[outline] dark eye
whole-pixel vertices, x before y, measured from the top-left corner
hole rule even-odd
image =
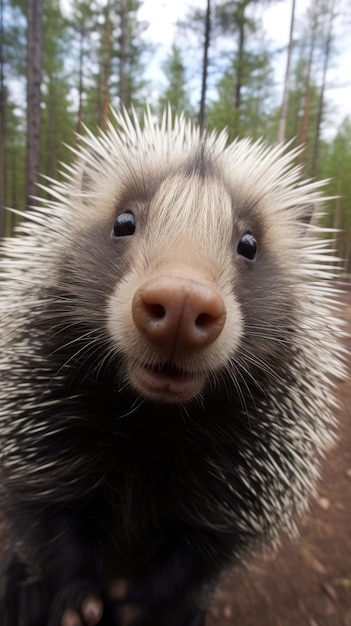
[[[129,212],[121,213],[117,218],[114,224],[112,236],[117,237],[122,237],[129,236],[134,234],[136,225],[135,222],[135,218],[133,214]]]
[[[254,236],[250,233],[245,233],[241,238],[238,244],[237,251],[238,254],[250,260],[254,260],[257,250],[257,242]]]

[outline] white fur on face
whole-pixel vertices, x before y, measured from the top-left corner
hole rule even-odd
[[[201,179],[196,174],[189,176],[180,174],[166,177],[161,183],[151,201],[145,226],[140,234],[136,233],[131,243],[129,253],[131,270],[117,286],[109,301],[108,310],[108,328],[116,350],[121,352],[130,364],[137,363],[143,366],[157,366],[171,361],[173,365],[195,377],[200,375],[205,377],[227,364],[231,354],[235,351],[241,339],[242,327],[242,317],[239,305],[233,293],[233,255],[232,244],[233,222],[231,199],[224,187],[216,179]],[[133,321],[131,311],[134,294],[144,284],[149,283],[161,276],[169,280],[170,288],[175,279],[184,278],[212,289],[224,302],[226,320],[222,331],[214,342],[201,349],[185,349],[183,345],[170,351],[170,345],[155,346],[139,333]]]

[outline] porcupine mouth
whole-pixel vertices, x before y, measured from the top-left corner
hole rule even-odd
[[[154,365],[146,365],[134,364],[130,369],[129,375],[134,386],[147,398],[158,401],[177,404],[191,399],[200,393],[205,383],[205,374],[201,373],[190,373],[178,367],[169,361],[165,363]]]

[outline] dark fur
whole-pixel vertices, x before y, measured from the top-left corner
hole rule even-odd
[[[25,606],[25,626],[59,626],[63,607],[78,605],[87,589],[102,596],[106,606],[104,624],[118,624],[119,604],[111,602],[106,593],[106,581],[120,577],[132,582],[125,602],[140,607],[140,615],[135,624],[146,626],[197,626],[220,575],[235,559],[235,552],[251,546],[255,533],[243,532],[231,517],[230,523],[220,510],[224,505],[234,513],[237,507],[236,497],[228,485],[233,485],[252,510],[260,507],[237,475],[237,447],[269,444],[270,433],[266,430],[251,432],[250,424],[235,396],[228,394],[229,382],[224,380],[214,393],[206,389],[203,403],[194,403],[190,408],[159,406],[145,401],[128,416],[136,398],[131,391],[118,392],[118,363],[112,372],[107,367],[97,373],[96,365],[101,360],[94,349],[89,360],[86,355],[82,364],[65,366],[77,350],[76,344],[62,348],[68,341],[85,334],[87,327],[79,325],[53,337],[51,330],[47,329],[48,344],[38,346],[37,358],[26,365],[29,389],[42,388],[39,362],[49,366],[43,375],[51,381],[46,399],[60,399],[50,417],[53,427],[63,430],[36,443],[35,458],[27,458],[23,450],[23,463],[35,463],[39,468],[41,460],[50,459],[58,464],[38,475],[38,484],[26,485],[13,494],[11,518],[26,560],[35,566],[34,577],[38,574],[41,583],[21,584],[25,576],[21,569],[21,582],[16,595],[13,562],[8,575],[8,593],[4,626],[17,626],[18,606]],[[48,416],[45,409],[35,416],[35,421],[47,423]],[[73,403],[65,400],[73,389],[80,397]],[[39,496],[41,485],[50,487],[50,494]],[[62,368],[62,380],[55,382],[54,375]],[[68,482],[73,470],[75,483]],[[261,392],[257,387],[255,394],[256,402]],[[49,606],[54,602],[48,623]],[[216,474],[217,465],[224,473]]]
[[[74,374],[74,386],[80,388],[83,400],[72,407],[60,402],[60,413],[56,410],[51,419],[56,426],[69,414],[75,414],[61,433],[38,446],[37,455],[57,459],[64,467],[62,475],[55,469],[41,478],[50,485],[51,495],[37,502],[19,502],[32,496],[25,487],[13,512],[13,520],[24,545],[27,560],[35,565],[42,582],[29,588],[48,600],[43,619],[33,622],[38,626],[47,625],[47,610],[58,589],[63,588],[54,604],[54,612],[49,622],[50,626],[59,626],[62,606],[67,602],[76,606],[82,595],[81,585],[76,589],[75,580],[83,580],[82,586],[104,597],[109,612],[118,611],[105,596],[104,584],[107,579],[120,578],[132,580],[128,602],[141,607],[141,619],[135,622],[144,626],[194,624],[197,613],[201,614],[209,599],[202,595],[201,586],[214,585],[220,574],[233,560],[233,548],[251,545],[251,536],[225,521],[218,510],[224,503],[233,511],[237,505],[228,485],[235,482],[236,455],[231,442],[238,439],[238,445],[255,444],[249,423],[238,407],[233,421],[233,400],[227,399],[227,393],[220,388],[206,400],[205,409],[194,405],[189,418],[181,408],[156,406],[145,401],[140,409],[122,419],[118,416],[128,413],[135,400],[128,392],[116,396],[116,378],[106,372],[97,378],[86,366]],[[15,626],[19,602],[14,593],[12,573],[8,583],[11,595],[7,602],[10,606],[5,622],[6,626]],[[65,484],[65,473],[73,459],[79,459],[80,470],[75,485]],[[222,476],[211,475],[208,457],[227,472],[228,486]],[[33,603],[33,597],[26,585],[18,589],[21,602]],[[55,390],[51,384],[50,396],[64,397],[66,393],[61,386]],[[245,487],[238,479],[237,488],[245,498]],[[32,625],[32,612],[27,607],[28,625]],[[36,384],[30,374],[30,386]],[[247,506],[260,506],[257,501]]]
[[[289,406],[300,383],[292,376],[302,363],[298,341],[293,346],[295,313],[293,290],[265,243],[264,225],[251,207],[250,222],[260,240],[260,254],[254,271],[244,259],[236,261],[241,267],[235,288],[247,328],[259,329],[255,336],[244,335],[239,357],[244,359],[235,387],[227,371],[216,380],[209,379],[201,397],[183,406],[159,405],[137,397],[123,379],[123,357],[110,356],[108,341],[100,331],[104,324],[106,299],[133,261],[128,255],[127,241],[114,242],[110,237],[113,220],[65,233],[65,252],[55,257],[54,278],[42,266],[35,283],[22,290],[22,316],[12,337],[10,363],[1,383],[14,404],[13,415],[9,416],[15,463],[10,469],[4,462],[2,469],[3,493],[9,525],[9,547],[1,626],[59,626],[66,607],[79,608],[83,599],[91,593],[103,599],[105,609],[101,625],[125,626],[125,607],[133,609],[132,626],[201,626],[212,594],[223,574],[272,529],[265,525],[264,464],[267,453],[286,478],[275,486],[274,498],[284,511],[287,486],[294,485],[292,417],[286,411],[271,418],[278,405]],[[141,215],[140,229],[147,214],[148,196],[141,197],[141,183],[132,209]],[[213,173],[200,154],[187,169],[201,177]],[[127,596],[117,599],[108,591],[111,580],[127,581]],[[281,512],[272,501],[269,527],[281,527]],[[246,352],[263,354],[264,364],[245,362]],[[248,207],[235,207],[242,221],[247,219]],[[233,260],[239,236],[233,224]],[[262,520],[259,532],[253,520]],[[273,409],[268,400],[274,396]]]

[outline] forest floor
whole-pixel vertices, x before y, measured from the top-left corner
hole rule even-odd
[[[300,525],[300,538],[295,542],[284,541],[279,554],[268,554],[250,563],[248,568],[238,570],[218,594],[210,611],[208,626],[351,626],[351,379],[338,384],[339,397],[341,405],[339,413],[340,430],[338,443],[330,453],[323,469],[323,480],[319,486],[319,496]],[[347,327],[351,336],[351,290],[345,296],[345,316],[348,322]],[[346,342],[351,352],[351,337]]]

